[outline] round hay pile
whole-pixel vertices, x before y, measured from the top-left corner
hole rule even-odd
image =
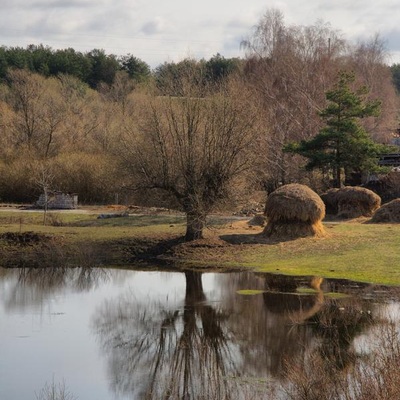
[[[363,216],[369,217],[380,207],[381,199],[376,193],[368,189],[360,187],[346,187],[338,189],[333,189],[322,195],[321,197],[325,203],[328,214],[333,214],[343,218],[355,218]]]
[[[378,223],[383,223],[387,222],[398,223],[400,222],[400,199],[395,199],[383,205],[376,211],[372,217],[371,222]]]
[[[312,236],[324,236],[325,232],[321,221],[325,215],[325,206],[319,195],[305,185],[297,184],[289,184],[279,188],[269,195],[266,204],[265,213],[268,219],[268,223],[263,232],[266,236],[279,239]]]

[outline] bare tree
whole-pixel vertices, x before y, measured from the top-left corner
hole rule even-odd
[[[157,189],[169,193],[180,205],[187,217],[186,241],[202,238],[206,217],[219,201],[226,198],[231,182],[250,168],[252,161],[251,147],[257,132],[257,110],[250,94],[236,82],[231,82],[209,92],[205,87],[189,81],[181,86],[185,92],[183,97],[158,97],[150,96],[146,108],[144,117],[136,136],[125,137],[125,151],[123,155],[135,177],[135,189]]]
[[[363,118],[363,126],[371,135],[372,139],[381,143],[388,143],[393,136],[393,134],[398,126],[399,97],[396,92],[396,89],[393,83],[391,71],[387,62],[388,54],[384,40],[376,33],[369,39],[354,46],[349,56],[348,65],[348,70],[353,70],[360,81],[356,83],[366,85],[369,89],[369,94],[368,99],[379,98],[381,101],[381,112],[379,118]]]
[[[61,127],[65,119],[65,108],[61,101],[60,92],[60,82],[53,78],[46,79],[40,76],[24,70],[14,70],[9,72],[8,77],[10,84],[11,103],[14,110],[14,117],[11,124],[14,135],[14,143],[18,146],[24,146],[34,153],[43,158],[47,158],[56,153],[57,134],[61,131]]]
[[[45,90],[44,83],[44,78],[24,70],[13,70],[8,73],[8,78],[10,83],[12,102],[16,117],[13,122],[13,126],[15,134],[15,140],[17,144],[26,144],[30,150],[38,135],[38,113],[40,110],[40,99],[43,95]]]
[[[247,60],[246,75],[250,84],[254,87],[262,102],[265,122],[268,127],[267,134],[264,139],[264,170],[265,180],[272,190],[280,183],[288,183],[293,177],[294,164],[288,160],[282,149],[288,142],[310,138],[319,131],[318,111],[325,105],[324,94],[336,75],[338,61],[345,48],[345,43],[329,25],[321,22],[311,26],[286,26],[282,12],[271,8],[264,15],[248,40],[244,41],[243,45],[247,52]]]

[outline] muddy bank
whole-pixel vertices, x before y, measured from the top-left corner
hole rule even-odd
[[[12,232],[6,232],[0,235],[0,266],[7,268],[21,267],[99,267],[112,265],[119,266],[128,266],[140,264],[180,263],[185,264],[189,263],[193,264],[195,260],[200,260],[199,266],[207,269],[207,264],[214,265],[219,253],[224,255],[232,245],[218,238],[200,240],[192,242],[185,242],[183,236],[172,236],[164,235],[153,237],[135,237],[110,241],[105,241],[70,243],[65,238],[54,235],[42,234],[31,232],[18,233]]]

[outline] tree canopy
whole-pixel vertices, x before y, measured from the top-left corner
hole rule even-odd
[[[130,77],[137,81],[143,81],[150,75],[150,67],[143,61],[130,55],[126,56],[118,57],[112,54],[107,54],[103,49],[94,49],[85,53],[78,52],[71,48],[66,49],[54,50],[48,46],[38,45],[30,45],[26,48],[18,47],[6,47],[4,46],[0,48],[0,79],[5,78],[9,69],[26,69],[32,72],[40,74],[47,77],[62,74],[68,74],[76,77],[89,85],[93,88],[98,88],[101,83],[112,84],[117,72],[121,70],[127,71]]]

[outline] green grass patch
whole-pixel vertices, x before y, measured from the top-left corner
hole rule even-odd
[[[183,234],[184,230],[184,222],[180,216],[162,216],[158,217],[153,215],[121,217],[115,218],[98,219],[96,214],[52,213],[48,213],[46,225],[43,225],[43,212],[2,212],[0,215],[0,232],[21,232],[32,231],[40,233],[45,233],[62,237],[67,241],[72,243],[85,241],[89,242],[106,241],[111,241],[133,237],[155,236],[171,234]]]
[[[319,293],[317,290],[310,288],[300,287],[296,289],[296,293],[294,294],[305,295],[315,295]],[[324,297],[330,298],[333,299],[338,299],[345,298],[349,297],[349,295],[344,293],[334,292],[324,292]]]
[[[313,295],[318,293],[318,291],[314,289],[310,288],[308,288],[300,287],[296,289],[296,292],[299,294],[309,294]]]
[[[306,238],[274,244],[259,245],[250,249],[250,247],[243,252],[241,258],[243,265],[255,268],[260,271],[279,273],[290,275],[304,275],[319,276],[327,278],[341,278],[364,282],[370,282],[391,285],[400,285],[400,225],[390,224],[375,224],[351,223],[347,222],[328,226],[329,237],[321,239]]]
[[[238,289],[237,294],[241,295],[245,295],[247,296],[252,295],[256,295],[264,293],[264,291],[263,290],[247,289],[242,289],[244,290],[239,290]]]
[[[185,217],[177,215],[132,215],[128,217],[105,218],[103,219],[98,219],[96,215],[91,218],[75,220],[68,223],[69,226],[80,227],[143,227],[163,225],[181,225],[185,224]]]

